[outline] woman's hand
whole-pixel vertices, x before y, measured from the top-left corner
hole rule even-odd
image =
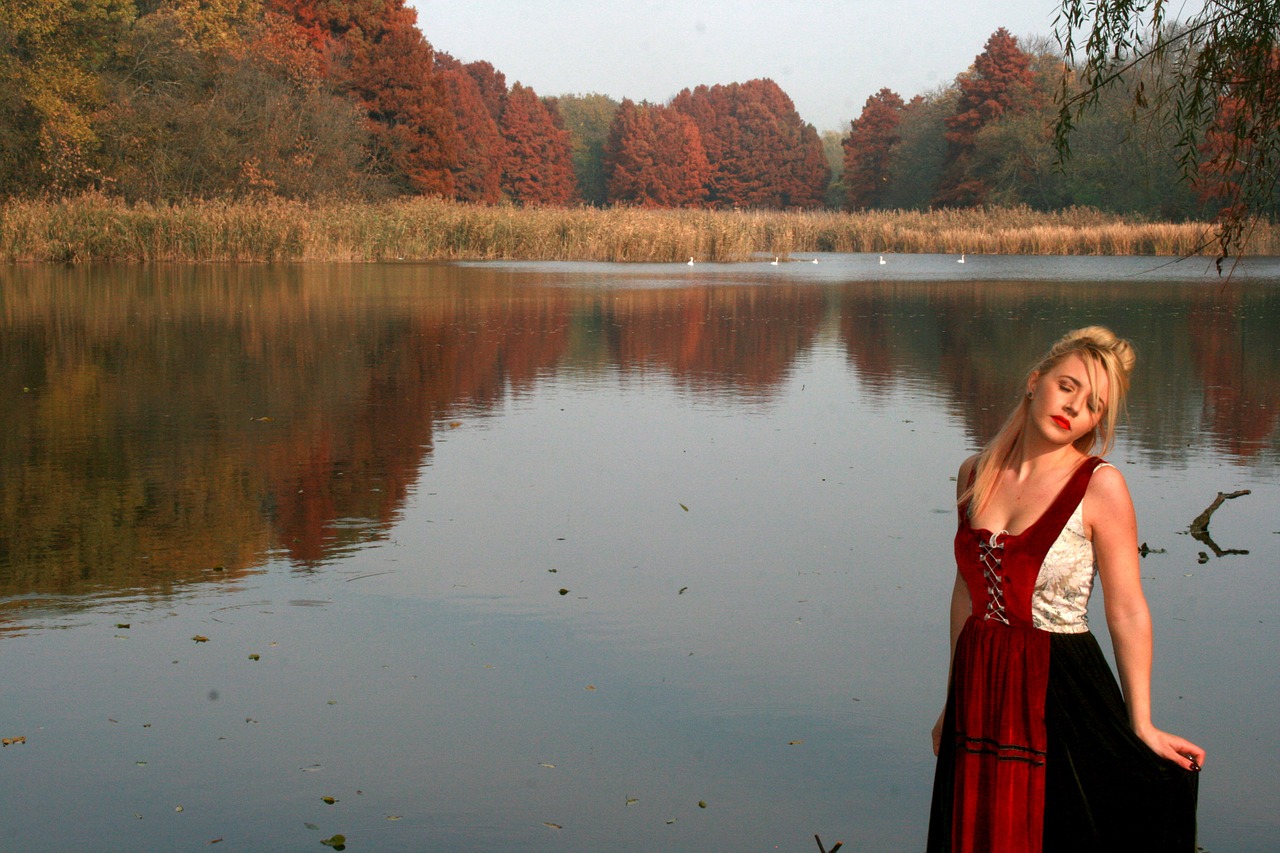
[[[945,707],[944,710],[940,715],[932,730],[932,737],[933,755],[939,756],[945,713]]]
[[[1198,771],[1204,764],[1206,753],[1202,748],[1179,736],[1157,729],[1153,726],[1135,730],[1135,734],[1156,754],[1176,764],[1185,770]]]

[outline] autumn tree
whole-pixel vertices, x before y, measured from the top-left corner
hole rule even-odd
[[[604,156],[605,147],[619,103],[606,95],[593,93],[582,95],[562,95],[555,99],[555,105],[570,135],[572,161],[576,179],[578,196],[585,202],[600,206],[607,202]]]
[[[337,89],[357,101],[365,111],[375,147],[374,159],[385,164],[388,176],[404,192],[453,197],[453,167],[457,157],[457,128],[442,79],[434,70],[434,50],[416,26],[416,12],[398,0],[265,0],[271,7],[294,17],[313,40],[320,42],[327,62],[327,76]]]
[[[501,200],[501,171],[504,143],[498,124],[489,111],[475,77],[457,60],[445,53],[437,52],[435,57],[437,70],[452,109],[458,136],[457,156],[452,166],[455,196],[459,200],[468,202],[495,203]]]
[[[624,100],[617,111],[605,149],[605,170],[608,201],[615,204],[631,204],[646,207],[685,207],[699,205],[705,197],[710,168],[696,124],[687,116],[669,107]]]
[[[479,60],[468,63],[463,67],[475,82],[480,98],[496,123],[501,121],[504,103],[508,92],[505,76],[487,61]]]
[[[977,56],[971,69],[957,78],[956,112],[946,119],[947,165],[935,202],[939,204],[962,206],[982,203],[987,189],[984,181],[970,173],[971,157],[979,131],[991,124],[1030,109],[1036,102],[1035,79],[1031,69],[1031,57],[1019,48],[1017,40],[1005,28],[999,28],[986,42],[983,52]]]
[[[851,209],[873,208],[882,206],[889,179],[889,167],[892,150],[899,140],[898,129],[905,104],[899,95],[887,88],[883,88],[867,99],[859,117],[851,122],[850,133],[843,139],[844,159],[844,182],[847,206]]]
[[[91,160],[99,141],[94,125],[94,115],[105,103],[98,72],[113,59],[121,34],[135,16],[133,4],[127,0],[0,0],[0,197],[45,190],[61,192],[83,188],[96,180]]]
[[[772,80],[762,79],[739,83],[685,89],[674,98],[670,106],[691,118],[698,127],[711,169],[707,197],[710,204],[720,207],[815,207],[821,205],[829,174],[817,130],[802,121],[789,97]]]
[[[304,198],[366,195],[375,185],[364,168],[363,149],[369,140],[353,104],[324,87],[320,58],[292,20],[253,4],[163,4],[135,19],[118,46],[119,59],[100,75],[109,103],[97,113],[98,161],[107,190],[131,200],[172,200],[180,198],[267,194]]]
[[[517,203],[527,205],[567,205],[574,199],[575,185],[568,132],[560,125],[557,117],[531,88],[515,83],[503,99],[500,127],[504,142],[501,185],[506,197]]]
[[[1250,173],[1250,164],[1259,157],[1258,149],[1268,143],[1267,134],[1249,130],[1257,127],[1256,114],[1260,109],[1238,93],[1237,86],[1229,86],[1219,97],[1216,114],[1197,149],[1198,156],[1194,181],[1198,198],[1215,210],[1221,222],[1244,221],[1251,211],[1273,218],[1280,212],[1280,200],[1273,191],[1269,199],[1257,198],[1250,199],[1251,182],[1258,179]],[[1276,81],[1276,96],[1280,98],[1280,47],[1272,50],[1267,76]]]

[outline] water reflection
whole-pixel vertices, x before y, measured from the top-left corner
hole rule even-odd
[[[0,531],[0,595],[79,594],[102,589],[152,588],[247,572],[282,550],[297,568],[312,567],[386,534],[431,458],[436,436],[470,419],[484,418],[549,375],[582,375],[617,383],[663,376],[695,400],[726,406],[769,403],[797,365],[821,346],[839,346],[867,399],[890,402],[896,389],[912,387],[939,398],[975,444],[997,428],[1020,369],[1045,346],[1045,330],[1107,322],[1137,341],[1143,361],[1134,389],[1130,436],[1156,463],[1178,464],[1189,445],[1204,445],[1237,464],[1275,466],[1280,408],[1280,289],[1254,282],[1224,287],[1194,283],[1056,283],[763,281],[729,274],[698,283],[676,277],[664,287],[637,286],[593,272],[492,267],[323,267],[11,269],[2,290],[0,474],[5,485]]]
[[[1142,565],[1161,634],[1155,687],[1166,726],[1204,737],[1218,769],[1201,791],[1207,849],[1274,850],[1274,749],[1265,749],[1276,686],[1264,678],[1276,646],[1271,589],[1276,543],[1280,289],[1256,263],[1236,286],[1198,279],[1150,280],[1129,260],[970,259],[963,281],[928,258],[898,259],[888,276],[854,255],[817,264],[647,267],[568,265],[11,268],[0,271],[0,721],[30,747],[4,751],[0,821],[21,849],[175,849],[221,838],[258,850],[316,847],[310,825],[363,838],[369,849],[809,849],[814,831],[870,851],[920,848],[930,773],[926,736],[941,695],[951,513],[948,477],[961,457],[995,429],[1024,366],[1065,327],[1103,321],[1136,340],[1141,358],[1130,421],[1113,459],[1125,468],[1152,552]],[[1251,488],[1213,516],[1211,544],[1182,534],[1216,492]]]

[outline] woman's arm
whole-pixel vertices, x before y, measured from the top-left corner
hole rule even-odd
[[[1204,750],[1185,739],[1157,729],[1152,722],[1150,688],[1152,660],[1152,625],[1149,609],[1141,587],[1135,512],[1123,476],[1113,467],[1101,467],[1093,474],[1085,499],[1085,517],[1092,539],[1103,589],[1107,622],[1112,639],[1119,677],[1132,729],[1154,752],[1186,769],[1198,769],[1205,759]]]

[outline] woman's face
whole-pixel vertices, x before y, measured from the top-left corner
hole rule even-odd
[[[1034,375],[1028,390],[1033,393],[1029,414],[1030,424],[1054,444],[1070,444],[1093,431],[1104,413],[1109,391],[1106,371],[1095,365],[1093,378],[1098,387],[1094,389],[1083,356],[1072,354],[1044,373]]]

